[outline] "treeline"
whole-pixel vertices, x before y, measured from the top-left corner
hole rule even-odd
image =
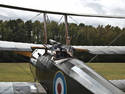
[[[69,23],[69,34],[71,41],[71,45],[109,45],[125,45],[125,28],[122,28],[122,29],[117,26],[116,27],[109,25],[105,25],[107,26],[100,25],[96,27],[94,27],[90,25],[86,25],[82,23],[80,24]],[[43,43],[44,39],[44,27],[43,22],[37,21],[32,22],[31,20],[29,21],[24,22],[24,21],[20,19],[15,19],[17,20],[2,21],[1,19],[0,24],[0,40],[13,41],[17,42],[36,43]],[[62,43],[65,43],[65,24],[63,23],[58,24],[58,23],[54,21],[51,21],[47,22],[47,33],[48,39],[53,39]],[[88,61],[89,58],[93,57],[93,55],[86,55],[88,54],[81,55],[81,53],[76,53],[76,56],[83,60]],[[123,56],[109,56],[111,57],[109,61],[112,61],[118,57],[118,59],[114,61],[120,60],[124,61],[123,59]],[[106,59],[106,57],[102,58],[103,56],[99,59],[100,56],[93,61],[105,61]],[[1,57],[2,56],[4,55],[3,52],[0,52]],[[7,57],[6,60],[8,59],[9,60]],[[3,60],[2,58],[1,60]],[[7,53],[6,54],[7,56]]]

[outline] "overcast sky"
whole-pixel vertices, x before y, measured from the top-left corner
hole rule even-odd
[[[30,8],[37,9],[45,10],[56,11],[63,12],[76,13],[89,14],[106,15],[123,16],[125,16],[125,0],[0,0],[0,4],[5,4],[17,6]],[[100,24],[106,25],[109,24],[116,26],[125,27],[125,20],[113,19],[95,18],[78,17],[74,17],[72,18],[78,22],[76,23],[80,23],[83,22],[83,23],[96,26]],[[5,19],[12,18],[10,19],[16,18],[20,18],[26,20],[30,19],[39,13],[24,12],[22,11],[16,11],[8,9],[0,8],[0,19]],[[49,15],[50,18],[53,19],[59,20],[60,18],[60,16],[57,16]],[[42,15],[38,16],[40,17],[34,18],[33,19],[33,20],[42,18]],[[74,20],[69,19],[70,22]]]

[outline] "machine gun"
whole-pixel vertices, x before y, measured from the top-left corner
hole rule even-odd
[[[51,69],[49,68],[53,65],[52,63],[56,60],[58,60],[68,58],[72,58],[73,56],[73,48],[70,46],[64,45],[60,43],[55,41],[55,40],[50,39],[50,41],[49,39],[51,45],[43,45],[44,47],[40,49],[35,49],[33,53],[32,52],[32,56],[31,60],[32,64],[43,70],[47,68],[47,69]]]
[[[64,58],[73,57],[73,47],[66,45],[61,44],[60,42],[56,42],[55,40],[50,39],[49,41],[51,45],[51,46],[44,45],[45,49],[45,54],[48,54],[49,52],[49,54],[54,56],[54,59],[60,59]]]

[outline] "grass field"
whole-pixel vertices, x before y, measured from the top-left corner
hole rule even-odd
[[[86,65],[91,66],[91,68],[95,70],[95,71],[99,73],[104,77],[109,80],[116,80],[121,79],[125,79],[125,63],[90,63]]]
[[[33,77],[31,73],[29,68],[29,64],[25,63],[0,63],[0,81],[33,81]],[[114,79],[125,79],[125,63],[90,63],[86,65],[93,67],[92,68],[99,73],[104,77],[106,77],[106,78],[111,80]]]
[[[0,63],[0,81],[13,81],[11,82],[16,81],[33,81],[33,77],[30,71],[29,64],[27,63]]]

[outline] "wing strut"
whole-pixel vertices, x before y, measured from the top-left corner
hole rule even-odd
[[[43,14],[44,22],[44,43],[47,44],[47,31],[46,18],[46,13]]]
[[[68,32],[68,20],[67,15],[64,15],[65,25],[65,31],[66,29],[65,33],[66,43],[66,45],[70,45],[70,38]]]

